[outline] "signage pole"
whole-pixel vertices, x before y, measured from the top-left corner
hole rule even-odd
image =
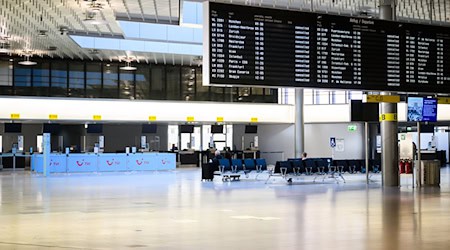
[[[304,149],[304,129],[303,108],[303,89],[297,88],[295,90],[295,157],[297,158],[301,158],[302,154],[305,150]]]
[[[368,122],[365,122],[365,156],[366,174],[366,181],[368,185],[369,183],[369,126]]]
[[[416,150],[417,148],[417,161],[418,163],[416,168],[417,174],[416,182],[417,187],[421,187],[422,174],[421,171],[422,166],[421,161],[421,135],[420,137],[421,131],[420,126],[420,122],[417,122],[417,132],[418,136]]]

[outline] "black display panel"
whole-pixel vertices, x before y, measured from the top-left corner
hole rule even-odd
[[[21,123],[5,123],[4,126],[4,132],[7,133],[21,133],[22,125]]]
[[[193,133],[194,131],[194,125],[180,125],[179,128],[180,133]]]
[[[207,56],[209,72],[205,79],[206,83],[221,85],[239,85],[303,87],[337,89],[378,90],[433,93],[450,93],[450,28],[428,25],[404,23],[354,17],[243,6],[209,2],[209,38],[205,44],[209,50]]]
[[[435,126],[431,124],[422,124],[421,123],[420,128],[421,133],[434,133],[435,131]]]
[[[222,134],[223,132],[223,127],[224,129],[223,125],[211,125],[211,133],[217,133]]]
[[[379,104],[377,103],[364,103],[360,100],[351,100],[351,121],[354,122],[378,122],[379,120]]]
[[[103,124],[88,124],[88,126],[86,132],[89,133],[102,133],[103,131]]]
[[[43,126],[43,133],[49,133],[53,135],[55,135],[59,134],[61,130],[61,126],[60,124],[52,123],[44,123]]]
[[[157,133],[157,124],[142,124],[142,131],[140,132],[145,133]]]
[[[248,134],[256,134],[257,132],[257,127],[258,129],[257,125],[246,125],[245,128],[245,133]]]

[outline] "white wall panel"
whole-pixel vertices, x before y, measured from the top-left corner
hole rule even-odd
[[[223,117],[225,122],[249,123],[252,117],[256,117],[259,123],[293,123],[295,107],[291,105],[265,104],[241,104],[209,102],[180,102],[158,101],[145,101],[86,99],[58,98],[23,98],[5,97],[0,99],[0,119],[6,120],[10,120],[12,114],[19,114],[21,119],[25,119],[48,120],[50,114],[54,114],[58,115],[58,120],[71,120],[86,121],[93,120],[93,115],[101,115],[103,121],[148,121],[149,116],[156,116],[157,121],[180,122],[186,121],[187,116],[193,116],[195,121],[204,122],[216,122],[216,117]]]

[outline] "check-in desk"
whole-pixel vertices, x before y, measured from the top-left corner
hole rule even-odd
[[[180,167],[198,167],[199,165],[199,158],[200,152],[196,151],[179,151],[178,154],[178,161],[180,165]]]
[[[51,153],[48,158],[48,168],[50,173],[92,172],[108,172],[131,171],[169,170],[176,168],[176,155],[172,153],[101,153],[97,154],[93,153],[83,153],[65,154]],[[31,158],[31,170],[39,173],[43,173],[44,158],[43,154],[34,154]]]
[[[443,165],[447,162],[446,156],[446,152],[443,150],[421,150],[421,160],[439,160],[442,166]]]

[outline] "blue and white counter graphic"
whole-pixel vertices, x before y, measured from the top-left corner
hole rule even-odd
[[[161,170],[171,170],[176,168],[176,155],[172,153],[146,153],[126,154],[105,153],[101,154],[50,154],[49,159],[49,164],[48,168],[50,173],[79,172],[105,172],[128,171]],[[31,169],[36,172],[41,173],[43,172],[43,154],[33,154],[31,161]]]

